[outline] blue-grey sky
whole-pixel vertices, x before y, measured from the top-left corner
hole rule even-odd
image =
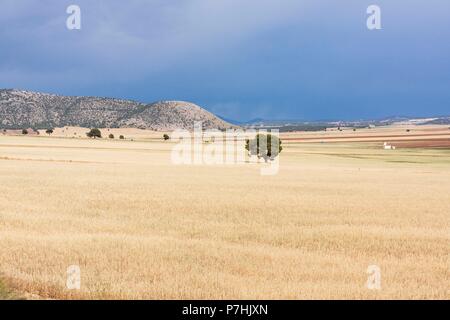
[[[167,99],[192,101],[224,117],[239,120],[256,118],[275,119],[301,119],[308,120],[380,118],[393,115],[416,116],[450,115],[450,2],[446,0],[165,0],[1,0],[0,5],[0,88],[16,88],[68,95],[108,96],[148,102]],[[81,30],[67,30],[66,25],[66,9],[71,3],[81,7]],[[381,30],[367,30],[367,6],[375,4],[381,8]]]

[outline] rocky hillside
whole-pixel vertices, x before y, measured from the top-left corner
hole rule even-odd
[[[32,128],[42,129],[52,127],[74,126],[106,128],[129,127],[144,129],[161,130],[188,129],[192,130],[195,121],[202,121],[204,129],[225,129],[233,126],[200,107],[192,103],[180,101],[165,101],[147,104],[133,101],[108,98],[88,97],[72,97],[17,90],[0,90],[0,128],[5,129]]]

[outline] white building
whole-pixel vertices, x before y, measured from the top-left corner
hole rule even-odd
[[[394,146],[390,145],[386,142],[384,142],[384,149],[387,150],[394,150],[397,148]]]

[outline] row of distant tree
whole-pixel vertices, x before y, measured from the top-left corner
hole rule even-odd
[[[266,160],[271,159],[271,160],[278,156],[278,154],[282,151],[281,140],[276,136],[268,134],[258,134],[255,138],[251,140],[247,138],[245,148],[249,153],[251,155],[255,155]],[[97,128],[93,128],[85,135],[90,138],[102,138],[102,132]],[[53,134],[54,129],[48,128],[45,132],[49,135]],[[168,134],[163,134],[163,140],[169,140],[170,138]],[[29,133],[27,129],[23,129],[21,133],[25,135]],[[108,136],[109,139],[114,139],[115,137],[111,132]],[[125,139],[124,135],[120,135],[118,139]]]
[[[93,128],[93,129],[86,133],[87,137],[94,138],[102,138],[102,134],[100,130],[97,128]],[[54,129],[48,128],[50,129],[46,129],[45,133],[48,135],[52,135],[54,133]],[[27,135],[29,133],[28,129],[22,129],[22,133],[23,135]],[[108,138],[112,139],[116,138],[115,137],[112,133],[108,135]],[[119,139],[125,139],[125,138],[122,134],[121,136],[120,134]],[[39,131],[35,130],[33,130],[37,132]]]
[[[87,137],[92,138],[102,138],[102,134],[100,130],[97,128],[93,128],[88,132],[86,133]],[[110,133],[108,136],[109,139],[113,139],[115,138],[114,134]],[[120,135],[119,138],[120,139],[122,140],[126,138],[122,135]]]

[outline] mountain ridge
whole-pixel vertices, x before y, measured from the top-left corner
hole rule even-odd
[[[164,100],[151,103],[144,103],[132,100],[105,97],[83,96],[69,96],[15,89],[0,89],[0,128],[6,129],[34,128],[39,129],[68,126],[95,127],[108,127],[112,128],[125,127],[162,131],[180,129],[193,130],[194,122],[201,121],[205,129],[225,129],[236,127],[201,107],[191,102],[172,100]]]

